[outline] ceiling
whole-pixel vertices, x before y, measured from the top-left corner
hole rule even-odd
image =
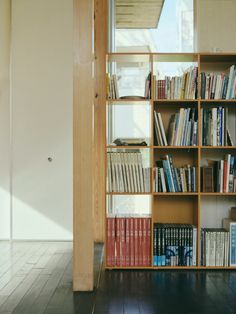
[[[134,29],[139,28],[156,28],[160,17],[163,5],[165,0],[116,0],[116,28]]]

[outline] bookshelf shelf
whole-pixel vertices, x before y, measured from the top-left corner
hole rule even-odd
[[[136,193],[128,192],[119,192],[121,193],[117,192],[106,192],[106,195],[152,195],[152,193],[150,192],[140,192]]]
[[[183,103],[198,103],[198,100],[196,99],[156,99],[152,101],[156,102],[160,104],[161,103],[178,103],[176,104]]]
[[[198,146],[155,146],[152,148],[157,149],[197,149],[200,147]]]
[[[140,161],[131,158],[127,163],[118,162],[111,166],[106,156],[106,174],[107,180],[123,180],[122,184],[128,186],[128,181],[136,180],[140,187],[131,191],[151,191],[149,192],[113,192],[117,189],[110,189],[107,182],[106,201],[106,259],[105,268],[112,270],[132,269],[155,270],[199,270],[212,269],[235,270],[233,266],[204,266],[207,262],[202,262],[201,247],[202,233],[204,229],[221,228],[223,218],[227,217],[230,208],[236,205],[236,193],[229,189],[221,189],[228,192],[202,192],[203,168],[225,159],[226,155],[234,156],[236,148],[236,99],[201,99],[201,82],[202,72],[227,75],[229,69],[236,63],[236,53],[108,53],[107,58],[107,70],[109,74],[109,81],[112,75],[117,75],[119,92],[113,94],[128,98],[108,99],[104,100],[107,107],[106,126],[107,126],[105,150],[107,154],[114,152],[119,154],[132,153],[140,154]],[[154,240],[158,238],[155,230],[161,230],[165,236],[164,242],[168,244],[168,232],[177,236],[182,233],[185,240],[196,244],[194,262],[189,260],[185,263],[175,260],[162,266],[155,261]],[[112,119],[117,112],[111,107],[119,107],[123,110],[123,116],[119,111],[121,133],[127,138],[146,138],[148,146],[120,146],[112,145],[114,139],[119,137],[114,136],[109,140],[108,134],[113,132]],[[145,237],[142,253],[122,251],[122,243],[126,243],[135,232]],[[217,109],[217,122],[216,126],[210,126],[210,136],[214,138],[213,129],[220,139],[209,141],[201,139],[209,126],[203,118],[204,110],[212,113]],[[164,77],[169,77],[172,84],[176,84],[175,76],[184,81],[185,91],[175,94],[180,85],[176,85],[176,89],[162,98]],[[118,229],[113,230],[115,235],[113,240],[116,247],[115,260],[111,262],[111,242],[109,224],[113,223]],[[156,174],[162,166],[163,176],[166,181],[166,193],[163,188],[159,189],[159,184],[163,184],[159,177],[158,183]],[[132,82],[128,74],[129,84],[122,80],[122,69],[126,76],[128,67],[135,74]],[[146,105],[149,119],[145,118],[139,112],[139,118],[137,112],[142,105]],[[143,266],[132,263],[132,254],[138,259],[143,258]],[[134,131],[129,137],[129,131],[123,131],[135,120]],[[147,95],[151,98],[140,99],[129,97],[129,95]],[[175,254],[183,248],[183,243],[178,242]],[[123,255],[130,260],[122,266],[121,259]],[[113,215],[115,222],[108,221],[112,214],[113,207],[117,216]],[[141,129],[145,129],[145,136],[136,135]],[[130,226],[131,222],[139,224],[138,230]],[[142,211],[143,206],[150,210],[150,215]],[[225,111],[220,118],[218,114],[222,107]],[[142,180],[146,185],[146,189],[140,189]],[[225,262],[220,265],[231,265],[225,256]],[[120,205],[123,211],[121,216],[117,211]],[[150,229],[144,229],[144,225],[150,223]],[[192,232],[188,239],[188,232],[186,228],[190,228]],[[185,84],[190,78],[194,81],[189,81],[188,90]],[[164,169],[164,160],[167,162],[168,168]],[[132,115],[128,111],[128,107],[132,107]],[[124,229],[116,226],[124,223]],[[137,250],[137,244],[129,245]],[[178,99],[172,95],[180,97],[188,97],[183,99]],[[143,119],[139,126],[136,121]],[[214,186],[213,191],[221,191]],[[165,74],[165,63],[168,64],[167,69]],[[149,93],[145,93],[148,85]],[[180,67],[183,74],[179,75]],[[215,146],[206,146],[211,143]],[[138,237],[135,241],[141,241]],[[134,89],[129,92],[128,88]],[[223,92],[220,97],[224,97]],[[146,252],[150,260],[147,259]]]
[[[196,192],[176,192],[170,193],[172,192],[154,192],[153,195],[162,196],[196,196],[199,194]]]

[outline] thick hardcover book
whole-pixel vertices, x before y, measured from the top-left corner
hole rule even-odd
[[[107,218],[107,239],[106,241],[107,245],[106,262],[107,266],[114,266],[116,265],[115,246],[115,219],[114,217],[111,217]]]
[[[120,266],[122,267],[126,266],[126,249],[125,232],[125,222],[126,218],[123,217],[118,219],[120,219],[120,237],[121,247],[120,262]]]
[[[131,217],[130,220],[130,266],[135,266],[135,252],[134,235],[134,218]]]
[[[142,250],[144,250],[143,239],[143,218],[137,218],[138,220],[138,266],[143,266],[143,255],[144,251]]]
[[[135,217],[134,220],[134,264],[135,266],[139,266],[139,229],[138,218]]]
[[[125,225],[125,266],[131,266],[130,263],[130,222],[131,218],[126,218]]]
[[[116,218],[116,266],[121,266],[121,218]]]
[[[202,167],[202,191],[207,193],[210,192],[214,192],[213,177],[213,167]]]

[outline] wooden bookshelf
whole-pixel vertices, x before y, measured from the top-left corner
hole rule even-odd
[[[236,109],[236,100],[232,99],[228,100],[224,99],[200,99],[200,71],[225,72],[232,64],[236,64],[236,54],[232,53],[152,53],[111,53],[107,55],[107,63],[121,62],[125,63],[136,62],[142,66],[146,61],[150,72],[154,75],[159,63],[192,62],[198,66],[198,95],[196,99],[130,99],[104,99],[107,108],[114,105],[131,105],[136,102],[139,106],[145,105],[151,107],[150,126],[151,131],[148,146],[116,146],[107,141],[106,135],[106,142],[105,151],[114,150],[139,149],[148,151],[150,166],[152,169],[160,156],[167,154],[172,154],[175,166],[178,167],[182,164],[189,164],[195,166],[197,174],[196,192],[154,192],[154,175],[152,170],[150,176],[150,184],[151,190],[147,193],[126,193],[106,192],[105,198],[111,198],[119,196],[145,196],[150,197],[151,239],[151,266],[110,266],[105,263],[105,268],[110,269],[142,269],[165,270],[169,269],[180,270],[188,270],[220,269],[229,270],[236,269],[236,267],[224,266],[202,266],[200,262],[201,258],[200,242],[201,236],[201,228],[207,227],[209,222],[205,222],[205,207],[207,212],[211,212],[212,220],[216,219],[214,211],[214,205],[219,200],[225,207],[234,205],[236,207],[236,192],[221,193],[217,192],[207,193],[201,191],[201,174],[200,172],[203,160],[209,156],[226,154],[227,152],[232,153],[236,150],[236,146],[204,146],[200,144],[201,132],[201,124],[200,114],[202,106],[228,106]],[[197,228],[197,266],[153,266],[153,223],[175,223],[194,224]],[[198,115],[198,144],[195,146],[158,146],[155,141],[154,120],[154,110],[157,109],[162,115],[165,132],[167,132],[170,116],[180,108],[186,108],[195,108]],[[216,208],[217,215],[224,219],[224,213],[220,214],[220,208]],[[105,209],[106,215],[108,208],[108,200]],[[153,95],[153,83],[152,88],[151,95]],[[105,164],[107,169],[107,158]],[[105,248],[105,253],[107,248],[107,242]],[[229,198],[229,204],[227,202]]]

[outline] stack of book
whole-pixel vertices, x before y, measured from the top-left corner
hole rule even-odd
[[[151,254],[150,250],[151,242],[151,218],[123,217],[110,217],[106,219],[107,237],[107,247],[106,262],[107,266],[113,267],[115,266],[119,267],[136,266],[150,266],[151,260],[150,256]]]
[[[201,231],[201,265],[204,266],[228,266],[229,262],[229,232],[222,228],[202,228]]]
[[[230,154],[226,154],[224,160],[214,161],[210,161],[211,166],[201,167],[201,180],[202,192],[218,192],[223,193],[232,192],[236,192],[236,157]]]
[[[150,168],[144,167],[142,157],[142,153],[138,150],[132,149],[132,152],[107,152],[107,169],[108,177],[107,175],[108,182],[107,186],[108,192],[112,192],[125,193],[123,192],[132,193],[150,192]]]
[[[201,121],[202,131],[201,129],[202,137],[202,145],[205,146],[233,146],[233,142],[229,131],[228,124],[228,108],[220,107],[208,108],[201,108]]]
[[[200,82],[201,90],[201,99],[235,99],[236,93],[236,70],[235,65],[232,65],[228,71],[228,74],[223,73],[219,74],[213,73],[207,73],[203,72],[200,74],[201,84]]]
[[[190,224],[172,224],[154,223],[153,246],[153,266],[196,266],[197,262],[197,228]]]
[[[198,131],[197,112],[195,108],[180,108],[178,113],[171,116],[169,124],[168,136],[166,136],[161,115],[162,114],[155,111],[154,112],[155,124],[154,122],[157,145],[160,146],[196,146],[198,139]]]
[[[185,167],[177,168],[173,166],[172,157],[171,155],[167,155],[160,161],[156,161],[157,167],[154,168],[154,192],[196,192],[196,168],[189,165]]]
[[[182,76],[175,76],[173,77],[167,76],[162,80],[157,80],[155,75],[153,76],[154,92],[154,99],[195,99],[197,98],[197,85],[198,67],[192,67],[186,71]]]
[[[230,211],[230,218],[223,218],[223,222],[222,227],[228,231],[229,231],[229,265],[235,267],[236,265],[236,207],[232,207]]]
[[[107,76],[107,98],[110,99],[119,99],[119,92],[118,87],[117,78],[116,74],[113,74],[111,77],[108,73]]]

